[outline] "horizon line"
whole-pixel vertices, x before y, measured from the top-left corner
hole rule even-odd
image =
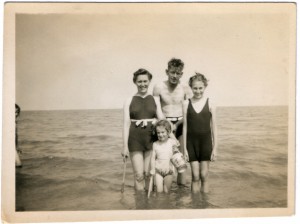
[[[89,110],[121,110],[124,108],[102,108],[84,109],[28,109],[22,110],[22,108],[21,107],[21,111],[72,111]],[[231,106],[217,106],[217,108],[224,107],[256,107],[287,107],[290,105],[251,105],[247,106],[243,105],[235,105]]]

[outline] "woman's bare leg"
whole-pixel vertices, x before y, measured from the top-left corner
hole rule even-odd
[[[144,152],[144,166],[145,182],[145,188],[147,191],[149,187],[150,177],[150,164],[152,152],[152,150],[149,150]]]
[[[133,151],[135,152],[130,152],[130,156],[132,164],[134,175],[134,185],[136,190],[139,191],[143,191],[145,186],[144,173],[144,156],[142,151]]]

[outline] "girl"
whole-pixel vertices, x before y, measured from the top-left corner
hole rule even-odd
[[[153,148],[151,160],[151,167],[150,174],[155,175],[155,179],[156,187],[157,192],[163,192],[168,193],[170,190],[172,182],[174,169],[171,159],[175,151],[179,152],[178,149],[179,144],[175,137],[170,138],[172,131],[171,123],[166,120],[160,120],[156,125],[155,129],[155,133],[158,139],[159,140],[153,143]]]
[[[216,159],[217,151],[217,137],[216,128],[215,109],[211,106],[211,102],[208,97],[204,93],[208,82],[205,76],[199,73],[197,73],[189,79],[189,86],[191,87],[193,94],[192,98],[183,102],[183,114],[184,112],[183,121],[184,125],[183,129],[184,145],[184,153],[188,155],[192,173],[192,182],[191,187],[193,193],[203,192],[206,193],[209,191],[208,180],[208,174],[210,161],[214,161]],[[201,181],[201,190],[200,187],[200,179]]]
[[[151,155],[153,139],[152,138],[152,126],[156,121],[156,119],[163,119],[164,116],[161,110],[160,102],[158,98],[154,97],[147,92],[153,75],[145,69],[138,69],[133,75],[133,81],[137,88],[137,93],[133,96],[127,99],[124,105],[124,116],[123,135],[124,147],[121,153],[125,163],[128,156],[130,156],[134,173],[134,182],[135,190],[142,191],[148,187]]]

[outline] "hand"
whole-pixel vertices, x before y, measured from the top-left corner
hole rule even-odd
[[[157,118],[153,118],[152,125],[155,126],[158,121],[158,119]]]
[[[123,162],[127,162],[126,161],[129,156],[129,150],[128,149],[124,149],[123,153],[122,151],[121,154],[123,158]]]
[[[151,169],[150,172],[151,175],[154,175],[155,174],[155,170],[153,169]]]
[[[214,151],[213,150],[211,156],[210,160],[213,162],[217,160],[217,153]]]
[[[172,148],[173,155],[175,152],[180,152],[178,146],[177,145],[173,145]]]
[[[185,150],[184,157],[185,161],[188,162],[189,162],[189,156],[187,150]]]

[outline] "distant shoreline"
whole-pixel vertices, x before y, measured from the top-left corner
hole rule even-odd
[[[58,109],[40,110],[23,110],[20,112],[33,112],[54,111],[58,111],[56,112],[63,111],[81,111],[102,110],[109,110],[114,111],[119,110],[123,110],[123,108],[116,108],[108,109],[110,108],[107,108],[103,109]],[[260,105],[256,106],[252,105],[253,106],[217,106],[217,108],[243,108],[247,107],[256,108],[273,107],[287,107],[290,105],[266,105],[264,106]]]

